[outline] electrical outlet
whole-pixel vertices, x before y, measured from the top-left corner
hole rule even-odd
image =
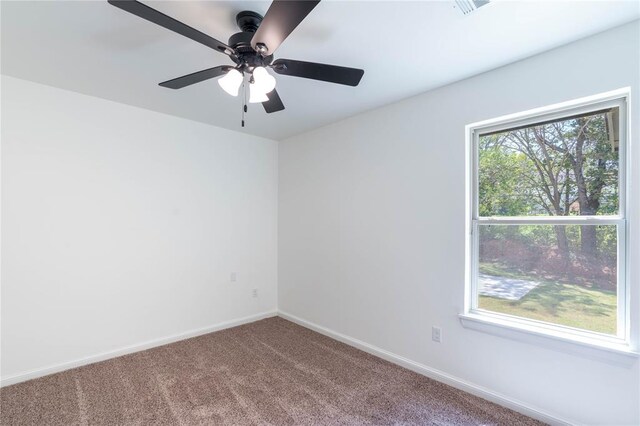
[[[441,328],[439,327],[434,327],[436,326],[432,327],[432,341],[440,343],[441,341]]]
[[[258,290],[259,289],[256,288],[252,289],[252,296],[253,298],[257,298],[258,296]]]
[[[230,275],[230,282],[236,282],[237,280],[237,274],[236,272],[232,272]]]

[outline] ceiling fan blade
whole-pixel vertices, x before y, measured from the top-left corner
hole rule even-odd
[[[251,46],[265,56],[272,55],[279,46],[302,21],[316,6],[321,0],[274,0],[269,8],[260,25],[251,40]],[[259,48],[258,44],[265,45],[264,51]]]
[[[196,72],[160,83],[159,83],[160,86],[174,89],[179,89],[199,82],[224,75],[235,67],[224,65]]]
[[[335,83],[352,86],[358,85],[364,73],[364,70],[352,68],[324,64],[284,59],[279,59],[273,62],[272,67],[275,72],[279,74],[306,78]]]
[[[267,101],[262,103],[266,112],[271,113],[279,111],[286,109],[285,108],[275,88],[274,90],[267,94],[267,97],[270,99]]]
[[[123,10],[149,21],[182,35],[207,46],[213,49],[226,54],[231,55],[235,53],[232,48],[221,42],[185,24],[135,0],[108,0],[108,3]]]

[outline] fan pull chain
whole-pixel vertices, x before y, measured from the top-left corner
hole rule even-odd
[[[246,85],[244,79],[243,80],[242,88],[243,96],[242,94],[243,102],[242,116],[241,125],[243,127],[245,127],[245,113],[247,112],[246,97]]]

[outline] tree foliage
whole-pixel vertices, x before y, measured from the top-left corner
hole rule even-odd
[[[481,136],[479,140],[478,157],[479,212],[481,216],[553,216],[617,214],[618,208],[619,153],[616,146],[611,143],[611,131],[608,127],[610,110]],[[518,227],[519,237],[539,246],[554,247],[560,255],[568,261],[577,254],[592,260],[615,250],[615,227],[605,227],[598,231],[594,225],[585,225],[571,229],[579,229],[579,235],[567,235],[567,226],[551,225],[528,230],[526,226]]]
[[[488,216],[535,215],[582,215],[613,214],[617,213],[618,197],[618,171],[619,165],[617,149],[612,148],[606,126],[606,113],[575,118],[502,132],[481,137],[479,147],[479,189],[481,214]]]

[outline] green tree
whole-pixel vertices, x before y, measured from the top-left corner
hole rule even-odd
[[[479,209],[482,216],[503,215],[548,215],[565,216],[574,214],[585,215],[609,214],[617,212],[618,196],[618,153],[610,142],[610,131],[607,127],[607,111],[508,131],[481,137],[479,149]],[[598,254],[599,235],[595,226],[580,226],[580,250],[584,256],[594,257]],[[555,226],[556,243],[562,257],[569,259],[569,246],[564,226]]]

